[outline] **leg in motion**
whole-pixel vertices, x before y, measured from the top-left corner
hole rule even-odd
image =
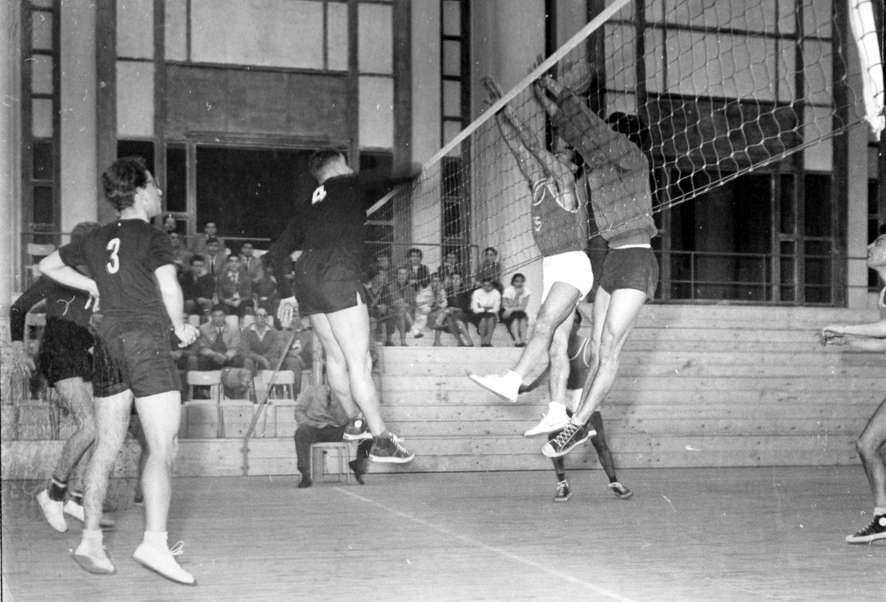
[[[100,521],[108,484],[109,476],[125,438],[132,401],[131,391],[127,390],[112,396],[95,399],[95,412],[96,434],[93,453],[86,474],[84,497],[84,526],[81,542],[73,554],[74,560],[83,568],[89,572],[97,574],[110,574],[116,571],[104,549]]]
[[[540,308],[533,333],[514,368],[503,375],[480,376],[471,374],[470,378],[485,388],[510,401],[516,401],[520,387],[529,374],[547,362],[549,351],[557,328],[571,315],[580,296],[580,291],[571,285],[561,282],[555,282]]]
[[[137,398],[136,406],[147,443],[148,454],[141,480],[145,511],[145,527],[144,538],[133,554],[133,558],[142,565],[175,582],[193,586],[197,580],[180,566],[174,557],[180,553],[180,547],[176,546],[171,550],[168,546],[167,524],[171,494],[171,479],[177,447],[177,435],[179,426],[181,401],[179,391],[169,391]]]
[[[595,449],[602,467],[609,481],[608,486],[615,496],[621,499],[629,499],[634,493],[619,481],[617,477],[613,459],[608,444],[606,437],[601,414],[597,411],[591,415],[590,423],[597,434],[591,438],[591,442]]]
[[[360,304],[325,315],[330,331],[342,354],[347,368],[351,395],[354,401],[363,413],[370,430],[374,438],[374,442],[370,456],[375,461],[394,463],[406,463],[413,459],[415,455],[404,449],[395,436],[387,430],[380,413],[378,392],[372,379],[369,346],[368,314],[365,305]],[[350,408],[343,404],[346,411],[351,416]]]
[[[868,543],[881,539],[886,539],[886,461],[883,456],[886,445],[886,400],[885,398],[870,419],[858,440],[856,446],[871,488],[875,506],[873,519],[870,525],[846,537],[847,543]]]
[[[570,360],[568,354],[568,345],[574,318],[574,312],[570,312],[568,316],[556,327],[549,351],[550,364],[549,383],[549,402],[546,414],[538,424],[525,432],[524,436],[529,437],[558,431],[565,427],[569,420],[566,405],[567,383],[570,373]]]
[[[62,404],[70,413],[75,423],[76,431],[68,438],[56,463],[48,488],[38,494],[37,499],[44,516],[49,524],[57,531],[66,532],[68,527],[63,512],[69,481],[72,486],[72,491],[82,491],[81,476],[84,472],[89,459],[88,451],[92,445],[95,438],[95,425],[91,385],[78,376],[57,381],[54,386]]]

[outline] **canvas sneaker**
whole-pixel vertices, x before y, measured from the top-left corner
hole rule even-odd
[[[629,499],[634,494],[631,490],[618,481],[615,481],[608,484],[608,488],[612,491],[614,495],[620,499]]]
[[[512,370],[503,375],[490,375],[484,376],[473,374],[469,374],[469,378],[482,387],[511,402],[516,402],[519,394],[519,388],[522,383],[521,377]]]
[[[57,531],[63,533],[68,530],[68,526],[64,517],[63,508],[63,502],[52,500],[49,496],[48,491],[45,489],[36,495],[36,498],[44,517],[51,527]]]
[[[565,455],[577,446],[585,442],[592,436],[596,434],[596,430],[590,429],[585,425],[576,425],[570,422],[555,438],[549,441],[543,446],[542,451],[543,455],[550,458],[560,457]]]
[[[183,543],[179,542],[169,549],[164,546],[160,547],[144,541],[136,548],[132,558],[149,569],[174,582],[186,585],[196,585],[196,580],[194,576],[180,566],[175,557],[183,554]]]
[[[554,502],[567,502],[571,495],[571,492],[568,481],[569,480],[563,480],[558,482],[557,485],[555,495],[553,499]]]
[[[82,523],[85,522],[85,514],[84,507],[80,504],[70,498],[64,503],[63,510],[64,513],[76,519]],[[102,529],[111,529],[115,527],[115,521],[103,514],[98,525]]]
[[[845,541],[852,544],[869,543],[882,539],[886,539],[886,514],[875,515],[870,524],[864,528],[846,537]]]
[[[391,463],[402,464],[411,462],[415,457],[414,453],[408,451],[400,442],[398,437],[390,432],[375,438],[369,453],[370,460],[381,463]]]
[[[569,422],[569,417],[566,412],[565,406],[551,401],[548,405],[548,410],[539,423],[533,427],[524,432],[524,437],[532,437],[540,435],[552,433],[563,429]]]

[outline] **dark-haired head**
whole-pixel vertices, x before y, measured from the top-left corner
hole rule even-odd
[[[103,190],[105,197],[114,207],[118,212],[133,205],[137,189],[146,187],[150,178],[145,161],[142,157],[131,156],[117,159],[102,175]]]

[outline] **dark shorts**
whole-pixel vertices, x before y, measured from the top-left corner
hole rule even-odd
[[[367,303],[359,269],[352,266],[353,258],[347,257],[335,251],[320,251],[305,252],[295,264],[294,290],[299,306],[299,313],[304,316],[321,313],[326,314]]]
[[[180,392],[180,380],[174,359],[171,353],[170,334],[165,329],[153,328],[126,331],[111,337],[96,337],[94,373],[94,393],[96,397],[108,397],[130,389],[137,398],[173,391]]]
[[[599,286],[608,293],[621,289],[634,289],[645,293],[649,299],[653,298],[659,279],[659,265],[651,248],[627,248],[625,249],[611,249],[604,260],[602,274],[599,281]]]
[[[93,337],[88,329],[73,322],[58,318],[48,318],[39,347],[38,362],[39,369],[51,386],[64,379],[79,377],[89,382],[92,378],[92,357],[88,349],[93,345]]]

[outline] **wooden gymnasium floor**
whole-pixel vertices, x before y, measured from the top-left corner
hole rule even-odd
[[[860,466],[810,468],[692,469],[624,470],[620,476],[636,492],[633,500],[619,501],[607,491],[601,471],[572,472],[573,496],[566,504],[552,504],[553,474],[545,472],[368,475],[368,485],[326,483],[298,491],[295,477],[176,478],[169,538],[186,542],[183,564],[199,578],[196,589],[171,584],[129,559],[143,528],[140,510],[134,506],[117,513],[118,529],[105,540],[119,573],[104,578],[86,574],[66,555],[78,542],[80,525],[61,535],[44,525],[32,496],[37,482],[3,483],[2,528],[3,600],[370,600],[390,598],[410,600],[886,600],[886,547],[883,543],[854,547],[843,543],[844,534],[869,522],[872,503]],[[130,494],[117,487],[120,498]]]

